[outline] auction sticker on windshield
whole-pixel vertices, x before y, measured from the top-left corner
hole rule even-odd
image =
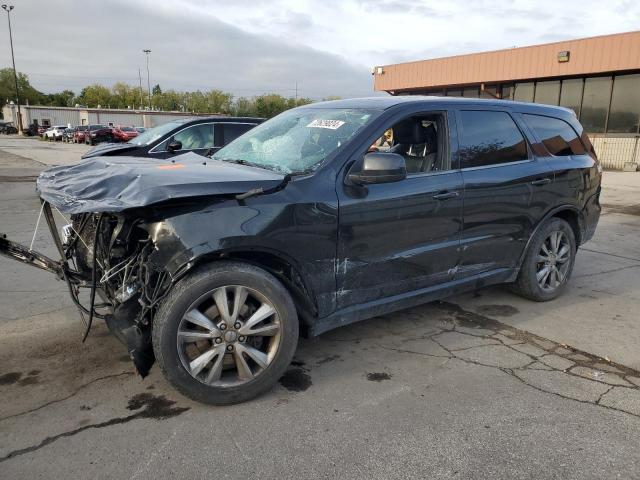
[[[316,119],[311,122],[307,125],[307,128],[323,128],[327,129],[336,130],[346,123],[345,121],[337,120]]]

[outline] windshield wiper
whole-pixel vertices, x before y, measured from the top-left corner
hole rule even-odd
[[[258,195],[274,193],[281,190],[288,184],[291,179],[291,175],[287,174],[279,184],[272,188],[264,190],[266,189],[260,187],[252,189],[244,193],[235,196],[236,199],[241,202],[248,198]]]

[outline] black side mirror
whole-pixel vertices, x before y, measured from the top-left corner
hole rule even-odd
[[[361,162],[356,162],[348,174],[348,180],[357,185],[362,185],[397,182],[406,178],[406,163],[403,156],[395,153],[388,153],[372,152],[365,155]]]
[[[167,149],[169,152],[174,152],[182,149],[182,144],[181,142],[176,140],[173,140],[167,144]]]

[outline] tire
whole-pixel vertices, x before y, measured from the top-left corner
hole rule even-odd
[[[553,217],[540,227],[531,239],[530,244],[520,269],[516,282],[512,285],[512,289],[518,294],[531,300],[542,302],[557,298],[565,289],[574,267],[577,248],[574,232],[570,225],[563,219]],[[555,248],[553,238],[559,239]],[[545,267],[549,272],[546,277]],[[554,268],[559,272],[556,276]],[[543,258],[548,260],[543,262]]]
[[[247,401],[270,389],[284,373],[291,361],[297,346],[299,325],[294,303],[289,293],[277,279],[267,272],[255,266],[237,262],[221,261],[199,267],[178,283],[163,301],[155,317],[152,332],[154,354],[165,377],[176,389],[189,398],[206,404],[225,405]],[[194,311],[206,314],[205,319],[217,326],[216,331],[202,328],[196,333],[209,332],[220,337],[203,340],[179,340],[200,327],[189,321]],[[232,319],[236,310],[235,301],[238,293],[237,288],[248,292],[237,316],[236,323],[223,330],[223,318],[218,307],[221,296],[227,300],[228,319]],[[195,359],[199,359],[219,348],[222,353],[201,363],[192,368]],[[266,336],[245,333],[253,328],[273,331]],[[253,326],[248,320],[260,318],[263,311],[272,313]],[[241,375],[241,363],[250,364],[249,375]],[[267,352],[259,351],[262,366],[253,358],[262,346]],[[251,349],[252,355],[244,355],[247,348]],[[237,362],[238,355],[246,362]],[[230,344],[234,351],[229,353]]]

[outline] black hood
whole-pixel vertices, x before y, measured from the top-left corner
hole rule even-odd
[[[96,146],[84,154],[81,158],[91,158],[101,156],[106,156],[114,154],[120,154],[126,151],[136,150],[139,146],[133,144],[125,143],[105,143]]]
[[[174,157],[170,162],[134,157],[100,157],[87,160],[72,166],[61,166],[48,169],[41,173],[37,181],[37,189],[41,197],[65,213],[100,212],[119,212],[127,209],[146,206],[169,200],[201,196],[241,194],[256,188],[271,189],[281,184],[284,179],[284,175],[259,168],[208,159],[194,153],[188,153]]]

